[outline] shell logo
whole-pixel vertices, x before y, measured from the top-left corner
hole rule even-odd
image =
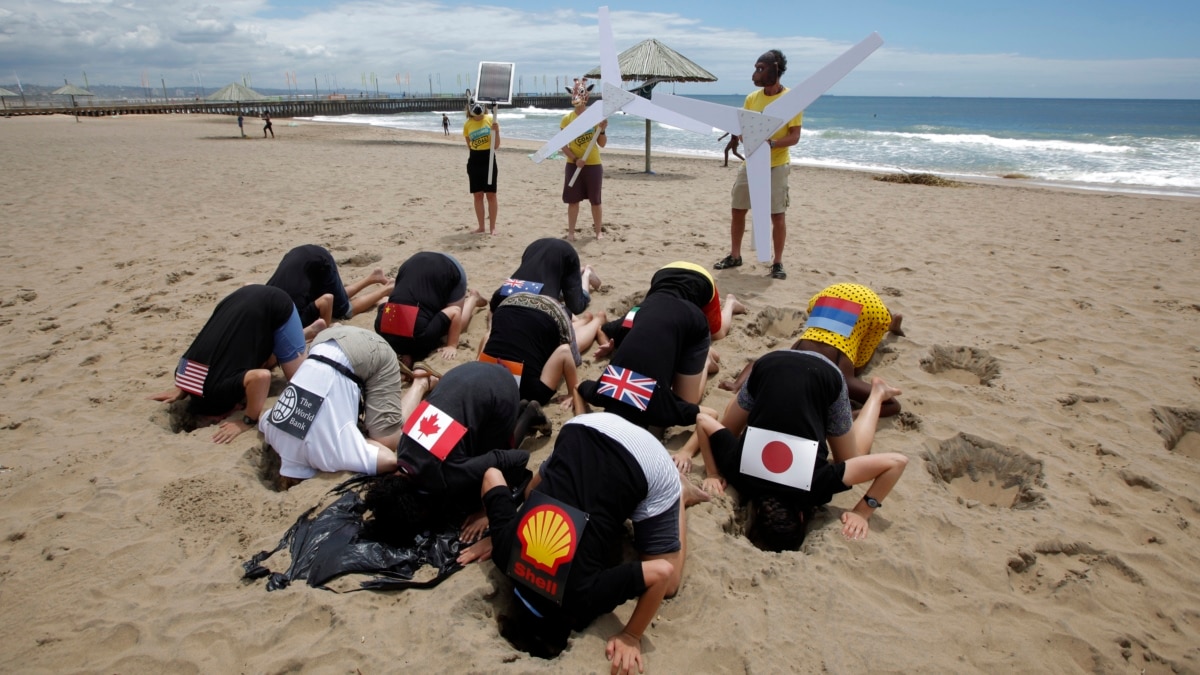
[[[578,542],[576,526],[564,510],[553,505],[543,504],[530,510],[523,518],[518,528],[518,537],[522,545],[522,557],[552,575],[556,574],[559,566],[572,559]]]

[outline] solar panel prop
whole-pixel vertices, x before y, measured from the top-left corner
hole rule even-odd
[[[770,262],[772,251],[770,209],[771,168],[769,138],[809,105],[849,73],[884,43],[878,32],[872,34],[767,106],[761,113],[744,109],[655,91],[652,95],[653,102],[662,107],[688,116],[726,132],[741,136],[745,147],[747,176],[751,200],[753,242],[759,262]]]
[[[489,101],[494,124],[498,124],[497,109],[497,104],[511,105],[515,64],[508,62],[480,62],[476,81],[477,85],[475,101]],[[487,182],[491,184],[493,180],[494,162],[496,147],[496,141],[494,137],[490,145]]]
[[[622,76],[612,35],[608,6],[603,6],[598,9],[599,30],[600,36],[601,105],[589,107],[573,121],[554,136],[532,156],[533,161],[540,163],[571,140],[578,137],[601,121],[607,119],[618,112],[623,112],[680,128],[708,135],[712,133],[712,126],[687,116],[661,107],[622,88]],[[591,152],[597,137],[595,133],[584,156]],[[573,185],[580,172],[578,167],[568,184]]]

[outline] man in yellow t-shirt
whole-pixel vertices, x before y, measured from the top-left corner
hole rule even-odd
[[[484,107],[480,102],[473,102],[467,111],[467,117],[463,129],[463,135],[470,152],[467,165],[470,192],[473,196],[478,228],[473,232],[481,234],[484,232],[484,200],[486,196],[490,234],[494,235],[497,215],[497,190],[498,170],[492,148],[500,149],[499,125],[491,115],[486,114]],[[491,170],[491,181],[488,180],[489,162]]]
[[[800,138],[803,113],[800,112],[767,140],[771,150],[771,208],[773,260],[769,276],[774,279],[787,279],[782,263],[782,256],[786,235],[786,210],[789,204],[788,181],[790,170],[790,147],[796,144]],[[787,66],[786,57],[778,50],[771,50],[758,57],[752,77],[753,84],[762,88],[746,96],[744,109],[760,112],[788,91],[779,81]],[[732,189],[731,244],[730,253],[713,266],[716,270],[742,266],[741,246],[746,224],[746,215],[750,208],[749,188],[745,165],[742,165]]]
[[[561,149],[567,160],[564,177],[562,199],[568,206],[569,240],[574,241],[580,202],[586,199],[590,202],[594,229],[597,239],[603,239],[601,197],[602,193],[603,169],[601,162],[600,149],[606,146],[607,140],[606,134],[607,120],[601,120],[598,124],[570,142]],[[575,87],[571,89],[573,110],[562,118],[559,129],[565,128],[587,109],[590,87],[585,86],[587,80],[576,80]],[[573,186],[569,184],[578,167],[582,169]],[[587,149],[592,144],[590,153]]]

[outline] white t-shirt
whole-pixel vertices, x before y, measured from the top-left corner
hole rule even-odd
[[[328,364],[312,359],[305,359],[268,414],[261,416],[258,426],[266,441],[281,457],[281,475],[291,478],[306,479],[315,476],[318,471],[332,472],[345,471],[375,475],[377,467],[378,447],[368,442],[357,426],[360,393],[358,385]],[[311,351],[351,368],[350,362],[334,341],[316,344]]]

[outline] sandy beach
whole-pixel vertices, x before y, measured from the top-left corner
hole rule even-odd
[[[889,672],[1200,673],[1200,200],[1047,189],[1009,182],[948,188],[882,183],[866,173],[794,168],[784,281],[771,281],[764,263],[714,273],[722,294],[735,293],[749,308],[721,343],[722,371],[710,382],[704,403],[722,410],[732,395],[715,386],[759,354],[792,344],[811,294],[839,280],[867,284],[904,318],[907,337],[887,337],[867,371],[901,388],[902,415],[881,421],[874,450],[907,454],[909,467],[861,543],[842,538],[838,516],[863,496],[861,487],[840,495],[816,518],[801,552],[760,552],[742,536],[736,506],[726,497],[690,509],[684,586],[660,611],[643,644],[650,673]],[[497,236],[476,236],[461,137],[275,119],[273,141],[249,118],[243,140],[233,117],[173,116],[85,119],[54,117],[0,119],[3,233],[0,275],[0,672],[607,672],[603,643],[629,615],[633,602],[598,620],[551,663],[515,651],[498,633],[495,620],[509,582],[490,563],[470,566],[429,591],[335,593],[297,585],[275,593],[241,579],[241,562],[276,543],[290,525],[347,474],[324,475],[281,494],[264,480],[262,439],[254,432],[215,446],[211,428],[175,434],[165,407],[146,397],[171,386],[173,367],[220,299],[246,282],[264,283],[288,249],[308,242],[330,248],[347,280],[396,267],[420,249],[450,252],[465,265],[471,287],[488,294],[509,275],[530,240],[566,234],[560,161],[530,162],[535,145],[507,142],[499,155],[500,215]],[[727,252],[731,169],[714,160],[654,156],[655,175],[645,175],[641,153],[605,152],[604,241],[594,240],[585,214],[576,248],[605,281],[591,308],[621,314],[645,291],[654,269],[678,259],[709,266]],[[472,356],[486,328],[481,316],[464,337],[456,364]],[[527,442],[535,465],[549,453],[554,437]],[[691,430],[675,428],[665,444],[678,449]],[[602,368],[588,356],[581,372],[591,378]],[[373,316],[361,314],[349,323],[370,328]],[[555,429],[569,417],[554,407]]]

